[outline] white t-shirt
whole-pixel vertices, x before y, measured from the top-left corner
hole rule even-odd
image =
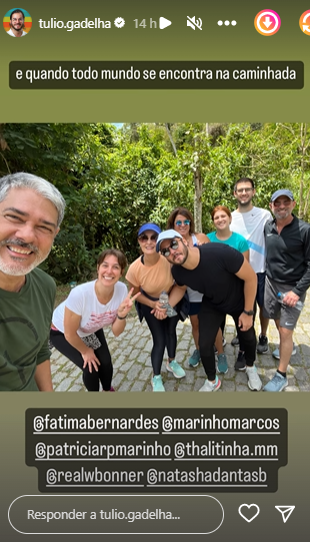
[[[238,233],[244,237],[248,242],[250,251],[249,254],[249,261],[251,265],[256,273],[261,273],[265,271],[265,249],[264,226],[268,220],[273,219],[270,211],[261,208],[253,207],[250,211],[243,213],[236,211],[232,211],[232,221],[230,227],[231,231]]]
[[[96,280],[79,285],[72,289],[67,299],[54,310],[52,321],[54,326],[64,334],[64,317],[65,307],[81,317],[80,326],[76,333],[82,338],[112,324],[115,320],[117,316],[117,311],[119,306],[126,297],[128,293],[126,285],[121,282],[117,282],[114,287],[114,292],[110,301],[105,306],[99,302],[95,292],[95,286]]]
[[[11,28],[7,33],[9,35],[15,37],[17,37],[13,32]],[[27,32],[23,31],[22,36],[18,36],[20,37],[24,37],[23,36],[27,35]]]
[[[203,294],[190,288],[191,287],[187,287],[187,291],[189,298],[190,303],[200,303],[202,302]],[[193,246],[198,246],[198,240],[195,234],[191,234],[192,238]]]

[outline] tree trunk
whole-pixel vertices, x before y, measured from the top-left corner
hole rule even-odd
[[[139,141],[138,124],[139,123],[130,123],[130,131],[131,129],[130,137],[130,141],[131,143],[135,143]]]
[[[195,187],[194,206],[194,210],[195,230],[196,232],[201,233],[202,231],[202,177],[201,172],[198,165],[194,172],[194,183]]]
[[[170,126],[169,123],[165,123],[165,127],[171,144],[173,151],[175,156],[177,156],[177,151],[176,146],[174,141],[170,130]]]
[[[298,216],[302,219],[306,216],[308,212],[309,202],[309,195],[310,191],[308,190],[305,199],[303,194],[304,190],[305,180],[306,156],[307,150],[309,146],[309,141],[307,144],[307,129],[308,127],[306,123],[301,124],[300,132],[301,146],[300,144],[301,158],[301,175],[299,191],[299,212]]]

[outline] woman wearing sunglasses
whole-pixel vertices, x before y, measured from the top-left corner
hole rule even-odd
[[[209,240],[204,233],[196,233],[194,230],[194,220],[190,211],[183,207],[178,207],[173,210],[168,219],[167,225],[167,229],[173,229],[182,235],[183,238],[189,247],[197,246],[209,242]],[[190,309],[189,313],[193,336],[195,345],[195,349],[188,362],[191,367],[197,367],[200,360],[199,345],[199,324],[198,315],[201,305],[203,295],[200,293],[189,288],[187,288],[190,304]]]
[[[99,255],[97,262],[97,280],[81,284],[72,289],[67,299],[56,308],[53,314],[50,338],[55,348],[63,354],[83,371],[83,382],[88,391],[99,391],[100,383],[104,391],[116,391],[111,386],[113,370],[110,352],[102,329],[111,325],[112,331],[115,336],[120,335],[124,330],[127,316],[137,296],[133,296],[132,290],[128,294],[126,285],[119,280],[123,273],[127,264],[127,259],[121,251],[114,249],[107,249]]]
[[[178,379],[185,377],[185,372],[175,359],[177,341],[176,328],[179,316],[167,317],[166,310],[159,304],[159,297],[162,291],[170,293],[174,283],[171,272],[171,266],[165,257],[156,252],[156,244],[158,236],[161,230],[157,224],[147,223],[140,227],[138,234],[138,241],[142,255],[131,264],[126,275],[126,279],[133,290],[133,294],[140,292],[137,310],[141,321],[144,317],[151,332],[153,340],[153,346],[151,354],[151,359],[153,370],[152,386],[154,392],[164,392],[165,390],[162,379],[161,370],[164,353],[166,347],[168,352],[167,371],[172,373]]]
[[[232,247],[243,254],[243,255],[249,262],[249,246],[247,240],[241,235],[230,230],[230,226],[232,219],[230,210],[226,206],[220,205],[214,208],[211,213],[212,220],[216,229],[216,230],[207,234],[207,236],[211,242],[222,243]],[[216,338],[215,345],[217,352],[217,356],[218,360],[217,367],[218,372],[225,374],[227,373],[228,369],[227,359],[224,353],[223,344],[223,333],[225,325],[225,317]],[[244,371],[246,367],[244,362]]]

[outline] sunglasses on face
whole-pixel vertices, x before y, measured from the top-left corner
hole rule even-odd
[[[289,206],[292,202],[290,199],[289,200],[277,201],[277,200],[273,202],[274,207],[279,207],[283,205],[285,206]]]
[[[179,220],[178,219],[175,223],[175,225],[179,227],[183,225],[188,226],[190,225],[190,220],[187,219],[183,221]]]
[[[145,234],[140,235],[138,238],[139,241],[144,242],[151,241],[156,242],[158,237],[158,234],[153,233],[150,237]]]
[[[176,240],[172,240],[170,243],[170,245],[164,249],[160,250],[160,252],[163,256],[167,258],[170,254],[170,249],[175,250],[178,248],[179,244],[180,243]]]

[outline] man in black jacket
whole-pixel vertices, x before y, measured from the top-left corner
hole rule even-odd
[[[279,332],[280,342],[279,349],[272,354],[280,360],[278,369],[271,381],[264,387],[264,391],[275,392],[281,392],[288,384],[286,372],[292,354],[296,353],[293,343],[293,332],[300,314],[300,306],[304,302],[307,290],[310,285],[310,225],[294,216],[292,212],[296,204],[292,191],[284,189],[275,192],[271,197],[270,208],[275,218],[265,224],[266,256],[266,271],[265,298],[264,303],[266,316],[274,319]]]

